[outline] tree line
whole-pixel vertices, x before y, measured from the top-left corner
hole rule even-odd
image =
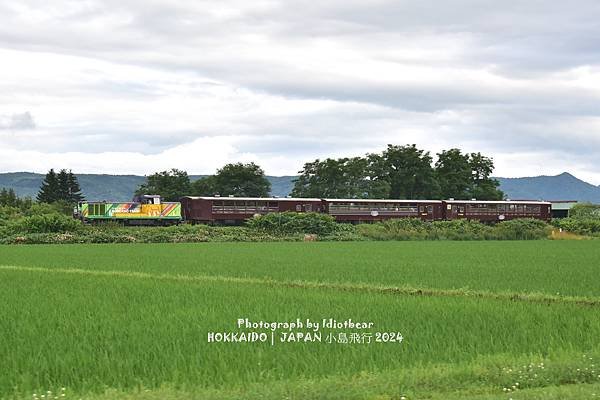
[[[305,163],[297,178],[291,193],[293,197],[388,199],[459,199],[500,200],[505,196],[499,188],[499,182],[491,177],[494,167],[493,160],[479,153],[465,153],[455,148],[438,152],[435,163],[429,152],[417,148],[415,144],[399,146],[390,144],[381,153],[369,153],[362,157],[316,160]],[[159,194],[167,201],[177,201],[184,196],[205,196],[268,197],[271,185],[262,168],[252,163],[230,163],[217,170],[215,174],[192,181],[186,171],[175,169],[155,173],[146,177],[146,182],[136,190],[136,194]],[[52,168],[46,175],[36,198],[38,202],[75,204],[84,199],[76,177],[72,172],[63,169],[56,173]],[[14,202],[14,192],[1,192],[0,203]]]
[[[192,181],[186,171],[175,169],[155,173],[146,177],[146,182],[137,189],[136,194],[159,194],[165,201],[177,201],[184,196],[212,196],[216,194],[225,196],[248,197],[268,197],[271,189],[271,185],[264,172],[256,163],[230,163],[217,170],[215,174]]]
[[[76,176],[70,171],[63,169],[57,173],[51,168],[46,174],[43,180],[36,198],[36,202],[50,204],[59,203],[65,207],[72,206],[85,199],[83,195]],[[14,207],[19,208],[29,208],[33,203],[32,197],[18,197],[13,188],[2,188],[0,191],[0,206]]]
[[[294,186],[292,196],[299,197],[409,199],[465,199],[476,198],[482,200],[500,200],[505,195],[498,188],[499,182],[491,177],[494,167],[492,159],[479,153],[464,154],[458,149],[445,150],[437,154],[437,160],[434,164],[430,153],[419,149],[414,145],[400,146],[390,145],[380,153],[374,153],[361,157],[317,160],[305,164]]]
[[[367,154],[363,157],[316,160],[305,164],[294,184],[291,195],[295,197],[336,198],[412,199],[458,199],[501,200],[505,195],[498,188],[499,182],[491,177],[494,167],[493,160],[479,153],[463,153],[456,148],[439,152],[435,164],[429,152],[419,149],[414,144],[402,146],[390,145],[382,152]],[[242,197],[264,197],[269,195],[271,186],[262,169],[254,163],[226,164],[214,174],[192,182],[186,172],[176,169],[156,173],[147,177],[147,181],[137,190],[137,194],[160,194],[165,200],[174,201],[185,195],[210,196],[216,195]]]

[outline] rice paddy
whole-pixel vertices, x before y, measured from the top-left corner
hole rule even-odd
[[[595,359],[600,355],[600,279],[600,249],[594,241],[537,241],[533,242],[238,243],[115,245],[24,246],[0,247],[0,398],[31,398],[31,394],[83,398],[285,398],[446,398],[479,394],[483,398],[534,398],[543,390],[563,392],[565,384],[577,392],[595,393],[600,377]],[[403,335],[400,342],[327,342],[326,337],[343,331],[350,335],[361,330],[321,327],[321,341],[282,340],[279,329],[271,341],[270,330],[238,328],[239,318],[251,321],[364,321],[373,323],[372,331]],[[209,342],[210,332],[264,332],[268,340],[261,342]]]

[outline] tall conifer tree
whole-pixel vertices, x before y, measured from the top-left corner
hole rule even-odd
[[[53,169],[50,169],[46,175],[38,193],[36,198],[38,202],[52,203],[58,200],[59,192],[59,184],[57,176]]]
[[[85,200],[78,182],[77,177],[73,174],[71,170],[69,170],[68,176],[69,198],[69,202],[74,204],[79,202]]]

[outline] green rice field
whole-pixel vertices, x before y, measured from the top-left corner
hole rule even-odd
[[[238,243],[0,246],[0,398],[19,398],[161,399],[165,398],[358,399],[493,399],[600,398],[600,292],[600,246],[594,241]],[[265,322],[328,319],[372,322],[374,332],[402,334],[402,341],[361,343],[327,342],[325,337],[343,332],[356,333],[361,329],[324,327],[322,341],[281,341],[280,329],[271,338],[269,329],[237,328],[238,318]],[[208,342],[209,332],[263,331],[270,339],[264,342]]]

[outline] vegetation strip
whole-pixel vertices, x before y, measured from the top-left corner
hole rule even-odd
[[[552,304],[574,304],[588,306],[600,306],[600,298],[573,296],[562,296],[539,293],[520,293],[479,291],[466,289],[436,289],[426,288],[386,286],[367,284],[333,283],[298,280],[294,281],[286,281],[263,278],[248,278],[230,277],[219,275],[194,275],[153,274],[130,271],[126,272],[120,271],[88,270],[75,268],[55,268],[33,267],[10,265],[0,265],[0,270],[71,274],[75,274],[99,276],[114,276],[132,278],[194,282],[217,282],[262,285],[277,287],[287,287],[307,289],[328,289],[344,291],[358,291],[400,295],[436,297],[450,297],[485,298],[490,299]]]

